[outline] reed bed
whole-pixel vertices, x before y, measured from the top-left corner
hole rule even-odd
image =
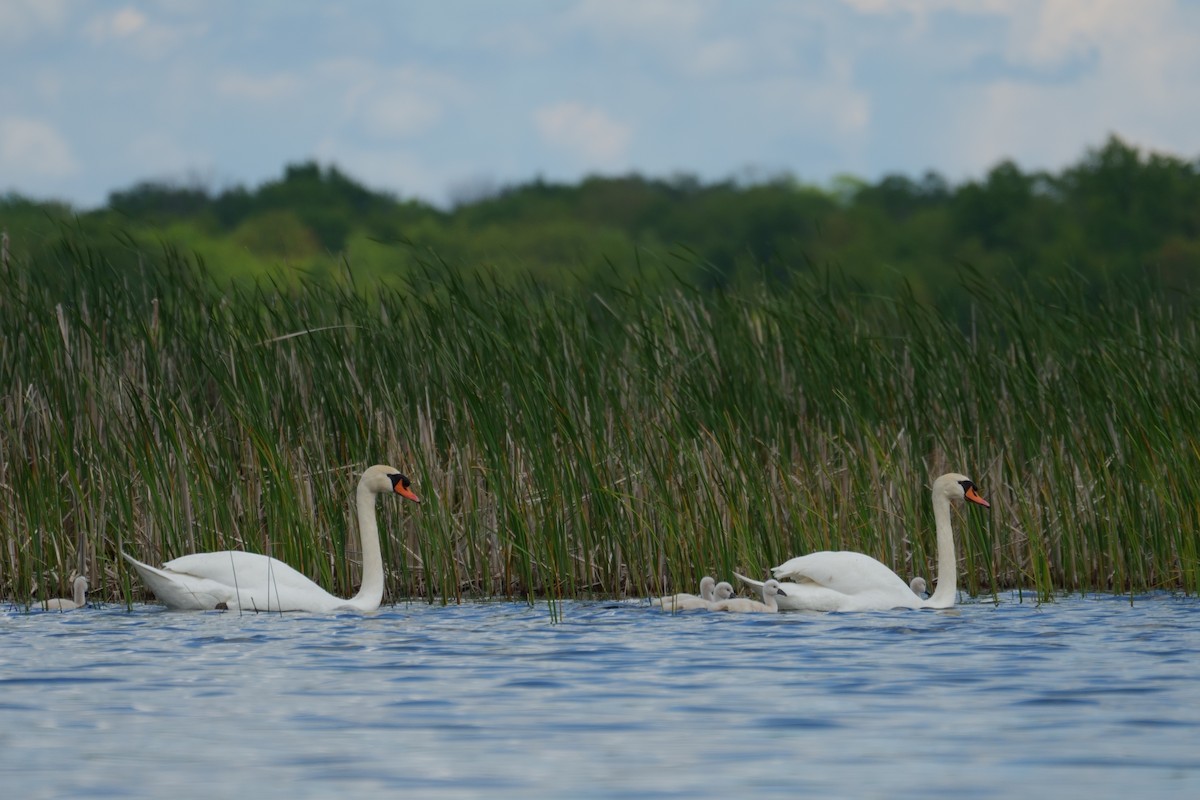
[[[1200,467],[1197,378],[1200,338],[1191,301],[1136,287],[1050,287],[1036,292],[997,286],[966,272],[970,312],[953,318],[907,297],[878,298],[826,277],[719,292],[642,293],[629,284],[586,296],[549,293],[533,285],[456,277],[453,268],[434,264],[397,285],[356,285],[349,267],[342,279],[219,287],[192,258],[167,248],[122,271],[84,244],[66,241],[58,265],[8,265],[0,274],[0,596],[19,603],[65,592],[76,563],[79,536],[94,597],[129,602],[149,598],[118,556],[120,547],[152,563],[200,550],[243,549],[281,557],[335,593],[350,595],[357,584],[358,543],[351,496],[360,471],[374,462],[388,462],[410,474],[424,504],[379,503],[389,603],[406,599],[627,597],[692,588],[702,573],[759,575],[792,555],[819,549],[853,549],[872,554],[904,576],[935,576],[936,549],[928,487],[935,476],[951,469],[972,475],[993,508],[955,514],[961,586],[975,595],[1018,586],[1047,598],[1060,591],[1199,591]]]

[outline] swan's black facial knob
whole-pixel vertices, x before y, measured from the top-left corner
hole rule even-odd
[[[388,476],[392,484],[394,492],[416,503],[421,503],[420,499],[411,489],[411,482],[408,477],[400,473],[391,473]]]
[[[981,496],[973,482],[969,480],[964,480],[959,482],[963,490],[965,499],[969,501],[980,505],[986,508],[990,508],[990,504]]]

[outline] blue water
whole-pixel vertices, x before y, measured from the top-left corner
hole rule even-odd
[[[154,606],[62,612],[0,612],[0,790],[4,798],[197,798],[201,797],[320,798],[768,797],[1003,798],[1200,797],[1200,600],[1168,596],[1065,598],[1045,606],[1005,595],[1000,602],[971,602],[947,612],[747,615],[666,614],[638,604],[566,603],[556,623],[546,607],[492,602],[445,607],[397,606],[372,615],[327,617],[168,612]]]

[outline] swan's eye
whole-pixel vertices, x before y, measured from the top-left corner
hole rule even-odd
[[[959,482],[964,492],[964,494],[971,489],[974,488],[973,482],[969,480],[964,480]]]
[[[394,487],[398,484],[407,489],[410,487],[411,483],[410,479],[406,476],[399,473],[388,475]]]

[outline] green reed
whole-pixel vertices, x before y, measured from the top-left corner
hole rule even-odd
[[[221,287],[178,251],[141,255],[138,269],[119,270],[95,250],[67,241],[58,266],[16,265],[0,274],[0,443],[0,595],[20,602],[66,592],[80,534],[93,591],[99,598],[146,598],[119,558],[119,547],[153,563],[200,550],[245,549],[279,556],[336,593],[350,594],[358,579],[353,489],[363,467],[386,461],[410,473],[424,504],[379,503],[389,598],[637,596],[692,587],[703,573],[759,575],[795,553],[845,547],[872,554],[906,576],[935,577],[936,548],[927,486],[942,471],[964,471],[974,478],[993,507],[955,514],[961,586],[975,595],[1018,586],[1048,597],[1063,590],[1199,590],[1200,456],[1196,443],[1200,338],[1191,301],[1136,287],[1000,287],[968,272],[969,315],[953,319],[905,295],[879,298],[833,280],[799,276],[786,286],[648,294],[626,286],[588,296],[550,293],[530,283],[458,277],[451,265],[433,264],[392,285],[356,285],[351,264],[338,281],[288,280]]]

